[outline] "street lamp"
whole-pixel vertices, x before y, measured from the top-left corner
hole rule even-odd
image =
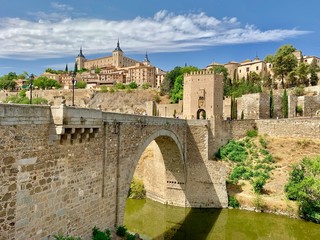
[[[32,96],[33,84],[34,76],[35,75],[31,74],[29,79],[30,83],[29,83],[30,97],[29,103],[32,104]]]
[[[75,106],[74,101],[74,93],[76,80],[75,79],[76,73],[74,72],[72,72],[72,106]]]

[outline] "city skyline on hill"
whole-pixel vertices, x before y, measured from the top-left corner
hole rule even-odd
[[[272,0],[263,3],[246,0],[240,2],[224,1],[218,0],[213,2],[204,0],[197,1],[187,0],[183,4],[166,0],[162,1],[152,1],[142,0],[132,3],[110,1],[106,3],[99,0],[88,1],[80,0],[44,2],[40,0],[26,1],[11,0],[3,3],[0,10],[0,77],[8,72],[41,74],[47,68],[64,70],[66,63],[71,71],[75,60],[81,46],[85,55],[89,60],[110,55],[119,39],[124,55],[142,62],[147,51],[151,64],[167,71],[172,69],[176,66],[192,65],[203,69],[212,62],[226,63],[230,61],[241,61],[258,57],[262,59],[269,54],[274,54],[279,47],[285,44],[291,44],[298,49],[305,55],[320,56],[320,35],[317,25],[317,10],[320,5],[319,1],[313,0],[303,5],[297,2],[279,1]]]

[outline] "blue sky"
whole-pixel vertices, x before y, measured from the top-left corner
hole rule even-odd
[[[285,44],[291,44],[298,49],[305,55],[312,55],[320,57],[320,19],[319,14],[320,0],[299,1],[287,0],[270,0],[266,1],[240,0],[125,0],[119,1],[111,0],[80,0],[58,1],[36,0],[1,0],[0,17],[0,77],[8,72],[41,74],[46,68],[63,69],[67,63],[71,70],[81,45],[87,59],[110,55],[119,38],[121,47],[126,56],[142,61],[147,50],[151,64],[165,70],[170,70],[177,66],[191,65],[203,68],[212,62],[225,63],[229,61],[242,61],[246,59],[252,59],[258,56],[262,59],[268,54],[274,54],[279,47]]]

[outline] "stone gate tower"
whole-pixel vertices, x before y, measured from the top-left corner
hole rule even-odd
[[[183,110],[183,114],[184,118],[191,119],[208,119],[213,120],[222,119],[223,113],[223,76],[215,74],[210,71],[201,71],[199,72],[193,72],[189,74],[184,74]]]

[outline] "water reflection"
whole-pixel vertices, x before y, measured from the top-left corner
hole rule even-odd
[[[250,212],[248,211],[221,209],[188,209],[163,205],[150,200],[136,200],[128,199],[127,202],[124,223],[130,231],[140,233],[143,239],[187,240],[236,239],[305,239],[319,239],[320,233],[320,225],[312,223],[271,214]]]

